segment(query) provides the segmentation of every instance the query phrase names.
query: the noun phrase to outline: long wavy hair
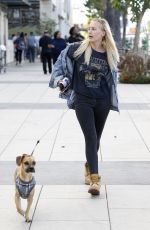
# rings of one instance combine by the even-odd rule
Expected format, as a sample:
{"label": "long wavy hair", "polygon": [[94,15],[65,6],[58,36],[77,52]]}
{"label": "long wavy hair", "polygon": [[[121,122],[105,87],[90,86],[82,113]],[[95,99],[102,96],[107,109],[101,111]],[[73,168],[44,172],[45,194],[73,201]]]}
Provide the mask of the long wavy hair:
{"label": "long wavy hair", "polygon": [[[102,40],[102,45],[105,50],[106,50],[107,54],[108,63],[110,67],[111,71],[114,68],[116,68],[117,63],[119,60],[119,56],[117,48],[113,37],[111,31],[110,27],[108,23],[105,19],[101,18],[95,18],[91,20],[99,23],[101,27],[101,29],[105,31],[105,34]],[[90,41],[88,38],[84,40],[75,52],[74,55],[75,58],[77,58],[81,56],[84,52],[84,60],[86,64],[89,64],[91,55],[92,53],[92,48],[90,42]]]}

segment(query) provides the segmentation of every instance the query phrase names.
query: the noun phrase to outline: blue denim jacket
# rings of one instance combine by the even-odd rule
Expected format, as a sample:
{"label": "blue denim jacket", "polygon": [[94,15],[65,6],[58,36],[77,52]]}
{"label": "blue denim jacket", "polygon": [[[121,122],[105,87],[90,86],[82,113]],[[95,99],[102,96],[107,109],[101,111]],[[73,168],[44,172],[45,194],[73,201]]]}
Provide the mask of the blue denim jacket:
{"label": "blue denim jacket", "polygon": [[[50,81],[49,83],[49,87],[54,88],[58,87],[57,86],[58,81],[63,79],[64,77],[68,77],[70,80],[71,81],[73,76],[74,62],[74,60],[70,59],[67,54],[69,49],[74,47],[75,45],[75,43],[68,45],[61,53],[58,58],[53,68]],[[110,97],[111,105],[110,109],[115,111],[119,111],[118,104],[117,84],[117,68],[115,68],[107,75],[106,79],[110,92]],[[74,109],[75,93],[73,89],[71,88],[66,92],[60,93],[59,96],[60,98],[67,99],[67,104],[70,109]]]}

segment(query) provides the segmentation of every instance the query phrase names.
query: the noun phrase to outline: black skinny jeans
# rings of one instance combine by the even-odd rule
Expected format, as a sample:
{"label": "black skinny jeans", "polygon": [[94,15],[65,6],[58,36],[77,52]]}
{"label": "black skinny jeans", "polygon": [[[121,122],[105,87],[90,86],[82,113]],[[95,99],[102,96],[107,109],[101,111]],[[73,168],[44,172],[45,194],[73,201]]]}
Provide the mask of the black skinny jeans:
{"label": "black skinny jeans", "polygon": [[77,118],[79,122],[84,135],[86,149],[85,147],[86,155],[87,163],[88,163],[91,175],[92,174],[97,174],[98,172],[98,151],[100,143],[100,140],[105,123],[110,109],[110,101],[108,98],[104,99],[94,99],[84,96],[77,94],[75,104],[75,109]]}

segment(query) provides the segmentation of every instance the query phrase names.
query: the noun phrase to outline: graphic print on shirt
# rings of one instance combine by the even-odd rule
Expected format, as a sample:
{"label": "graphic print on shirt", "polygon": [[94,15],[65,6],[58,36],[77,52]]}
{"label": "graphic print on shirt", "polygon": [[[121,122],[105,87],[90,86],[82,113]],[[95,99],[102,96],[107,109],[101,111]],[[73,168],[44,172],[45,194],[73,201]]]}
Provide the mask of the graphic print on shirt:
{"label": "graphic print on shirt", "polygon": [[85,86],[89,88],[95,88],[95,89],[100,87],[101,79],[101,78],[106,76],[107,75],[109,71],[109,67],[107,62],[106,60],[93,57],[91,57],[90,62],[90,63],[89,67],[84,76],[85,78]]}

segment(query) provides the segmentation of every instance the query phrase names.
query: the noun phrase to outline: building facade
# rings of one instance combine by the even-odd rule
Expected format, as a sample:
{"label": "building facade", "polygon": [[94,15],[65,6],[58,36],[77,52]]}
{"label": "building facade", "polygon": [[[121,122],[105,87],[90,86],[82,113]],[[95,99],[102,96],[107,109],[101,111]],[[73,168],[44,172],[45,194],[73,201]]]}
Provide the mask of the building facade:
{"label": "building facade", "polygon": [[69,0],[41,0],[40,3],[40,20],[43,21],[52,20],[55,22],[56,26],[55,25],[55,30],[60,30],[63,37],[67,36],[71,25],[72,25],[71,16],[71,1]]}
{"label": "building facade", "polygon": [[2,44],[6,45],[8,36],[8,26],[7,11],[7,6],[3,4],[0,3],[0,44]]}
{"label": "building facade", "polygon": [[5,45],[6,49],[6,61],[7,63],[12,62],[14,57],[13,52],[13,45],[12,41],[8,40],[8,26],[7,9],[7,5],[5,4],[1,4],[0,2],[0,45]]}
{"label": "building facade", "polygon": [[55,30],[60,30],[62,34],[62,36],[68,35],[68,33],[69,29],[72,24],[71,19],[71,2],[70,0],[5,0],[0,0],[5,2],[7,1],[8,11],[8,25],[12,32],[14,27],[20,31],[21,27],[22,28],[28,27],[29,29],[35,27],[33,28],[37,28],[37,30],[34,31],[38,31],[38,28],[39,24],[44,21],[53,21],[55,25]]}
{"label": "building facade", "polygon": [[[42,21],[46,21],[50,20],[54,22],[55,22],[55,31],[60,29],[62,36],[63,37],[68,36],[70,27],[72,26],[72,9],[71,2],[73,1],[67,0],[0,0],[0,44],[2,44],[6,45],[7,51],[7,62],[9,62],[13,60],[13,44],[11,39],[8,39],[8,27],[10,30],[13,29],[13,27],[16,31],[21,31],[24,27],[28,26],[29,28],[33,29],[33,27],[38,27],[39,23]],[[10,31],[10,36],[12,32]]]}
{"label": "building facade", "polygon": [[78,27],[82,29],[84,26],[85,25],[87,24],[88,20],[87,16],[86,15],[86,6],[85,8],[84,4],[86,1],[87,0],[83,0],[79,1],[72,1],[72,21],[73,25],[77,25]]}
{"label": "building facade", "polygon": [[39,0],[29,0],[25,2],[23,1],[21,1],[16,4],[15,3],[16,0],[15,0],[11,3],[9,3],[8,8],[8,15],[9,29],[17,27],[22,27],[34,25],[39,21]]}

